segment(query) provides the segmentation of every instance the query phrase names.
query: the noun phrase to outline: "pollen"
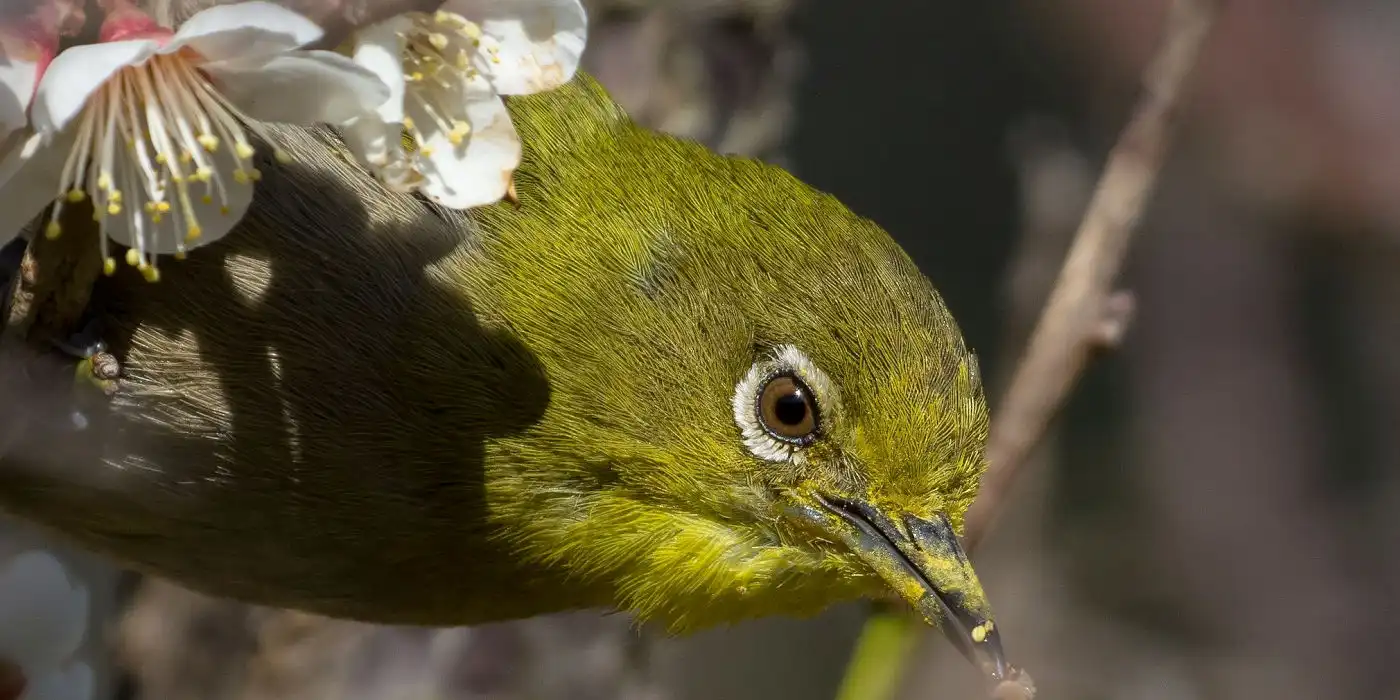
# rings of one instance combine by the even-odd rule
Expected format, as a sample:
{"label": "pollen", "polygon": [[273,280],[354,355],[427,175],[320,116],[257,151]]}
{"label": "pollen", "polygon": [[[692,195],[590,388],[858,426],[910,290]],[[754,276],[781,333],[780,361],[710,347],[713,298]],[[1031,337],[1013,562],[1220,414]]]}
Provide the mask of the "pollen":
{"label": "pollen", "polygon": [[[429,131],[442,135],[454,147],[464,146],[471,131],[471,126],[464,112],[465,103],[460,93],[466,83],[479,77],[480,73],[474,62],[484,36],[479,25],[455,13],[440,10],[432,14],[415,14],[413,25],[404,33],[403,71],[406,81],[410,83],[407,100],[420,119],[404,118],[404,131],[419,148],[409,151],[414,159],[432,156],[433,150],[427,147]],[[497,49],[490,48],[491,57]]]}
{"label": "pollen", "polygon": [[[262,174],[252,163],[255,152],[249,133],[271,143],[268,133],[233,106],[197,67],[198,56],[182,53],[157,55],[144,63],[121,68],[90,96],[75,124],[75,142],[66,159],[46,235],[52,237],[62,234],[58,220],[64,205],[91,200],[99,227],[104,273],[114,274],[117,262],[108,252],[108,225],[119,216],[130,232],[130,247],[125,259],[151,282],[159,279],[154,250],[158,240],[181,252],[204,231],[199,218],[211,209],[197,210],[196,203],[227,212],[231,188],[251,186]],[[283,163],[291,158],[279,149],[273,155]]]}

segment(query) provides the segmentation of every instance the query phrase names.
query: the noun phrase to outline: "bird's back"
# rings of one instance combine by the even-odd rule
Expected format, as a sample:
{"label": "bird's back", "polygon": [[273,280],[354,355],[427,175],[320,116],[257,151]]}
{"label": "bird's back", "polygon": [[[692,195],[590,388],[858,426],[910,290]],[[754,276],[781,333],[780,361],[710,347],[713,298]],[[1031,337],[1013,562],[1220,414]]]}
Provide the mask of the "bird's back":
{"label": "bird's back", "polygon": [[276,133],[295,160],[288,165],[267,164],[257,203],[235,234],[179,263],[166,263],[160,283],[147,284],[131,270],[103,282],[96,293],[106,325],[103,337],[123,363],[124,383],[109,412],[90,412],[86,431],[38,437],[0,463],[0,505],[142,569],[170,576],[212,593],[352,618],[411,623],[475,622],[590,601],[542,601],[529,594],[536,572],[518,570],[486,522],[485,443],[527,429],[546,408],[550,387],[538,362],[511,330],[484,320],[467,286],[437,268],[449,256],[456,276],[478,240],[471,221],[408,196],[383,192],[325,133],[284,129]]}

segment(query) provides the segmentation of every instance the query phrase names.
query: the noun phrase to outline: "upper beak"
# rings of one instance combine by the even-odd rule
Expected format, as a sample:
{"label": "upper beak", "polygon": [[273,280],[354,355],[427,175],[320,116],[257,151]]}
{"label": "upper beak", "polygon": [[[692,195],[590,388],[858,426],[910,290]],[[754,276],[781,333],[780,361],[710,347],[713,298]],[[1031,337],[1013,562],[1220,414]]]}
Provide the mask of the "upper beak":
{"label": "upper beak", "polygon": [[817,494],[813,500],[818,508],[804,507],[809,520],[816,520],[844,542],[884,578],[889,585],[931,623],[940,627],[944,634],[965,657],[995,680],[1005,679],[1008,670],[999,632],[993,622],[990,606],[974,571],[949,521],[942,514],[930,520],[907,515],[890,515],[862,501]]}

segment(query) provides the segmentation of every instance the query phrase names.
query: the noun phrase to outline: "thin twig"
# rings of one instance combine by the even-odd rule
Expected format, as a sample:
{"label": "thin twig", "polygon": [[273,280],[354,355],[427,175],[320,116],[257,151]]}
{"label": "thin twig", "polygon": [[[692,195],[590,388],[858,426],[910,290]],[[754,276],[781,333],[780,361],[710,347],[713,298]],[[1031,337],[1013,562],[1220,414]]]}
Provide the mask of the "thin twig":
{"label": "thin twig", "polygon": [[987,455],[989,466],[978,498],[966,515],[965,547],[971,551],[985,536],[1005,501],[1031,450],[1038,444],[1094,349],[1120,336],[1131,311],[1131,298],[1112,289],[1144,206],[1155,185],[1172,136],[1186,85],[1224,0],[1174,0],[1162,44],[1144,76],[1144,92],[1131,119],[1112,151],[1031,341],[995,414]]}
{"label": "thin twig", "polygon": [[[966,516],[965,548],[971,551],[987,533],[1031,450],[1038,444],[1095,347],[1117,345],[1134,310],[1132,295],[1112,288],[1150,192],[1156,183],[1190,76],[1224,0],[1174,0],[1161,46],[1144,74],[1144,94],[1110,155],[1052,292],[993,422],[988,452],[989,467],[979,497]],[[867,621],[867,631],[851,660],[840,698],[855,700],[885,700],[892,694],[891,683],[884,681],[866,686],[861,681],[867,677],[881,679],[900,676],[910,653],[889,653],[894,638],[907,638],[914,633],[907,618],[886,613]],[[991,692],[997,700],[1030,700],[1034,688],[1013,680],[997,685]],[[867,643],[865,639],[879,636],[880,643]]]}

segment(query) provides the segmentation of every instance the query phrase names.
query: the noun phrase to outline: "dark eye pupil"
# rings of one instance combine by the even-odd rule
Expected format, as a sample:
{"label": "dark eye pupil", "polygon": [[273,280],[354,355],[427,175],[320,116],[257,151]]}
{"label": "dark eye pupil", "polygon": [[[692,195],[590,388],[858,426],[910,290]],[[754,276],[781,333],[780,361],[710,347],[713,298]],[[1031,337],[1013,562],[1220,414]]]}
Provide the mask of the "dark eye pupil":
{"label": "dark eye pupil", "polygon": [[799,390],[779,397],[774,404],[773,411],[775,417],[784,425],[795,426],[802,424],[806,419],[808,411],[807,403],[805,398]]}

